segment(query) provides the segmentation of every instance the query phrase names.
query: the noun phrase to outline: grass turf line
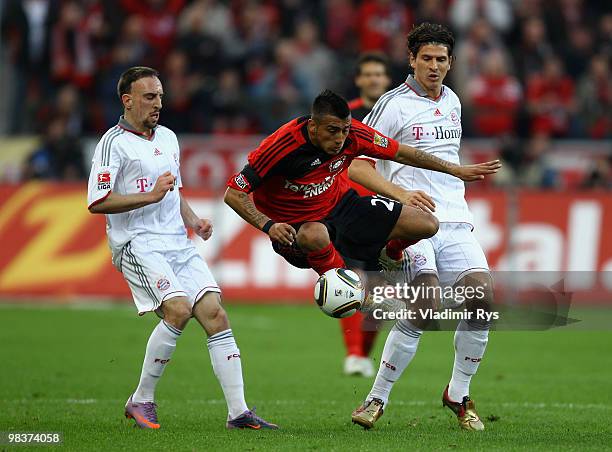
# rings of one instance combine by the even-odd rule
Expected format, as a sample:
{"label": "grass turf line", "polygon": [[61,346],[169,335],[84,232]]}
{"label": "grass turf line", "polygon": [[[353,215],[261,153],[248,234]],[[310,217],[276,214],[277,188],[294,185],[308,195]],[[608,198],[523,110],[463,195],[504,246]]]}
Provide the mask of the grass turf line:
{"label": "grass turf line", "polygon": [[[3,323],[0,336],[3,364],[0,374],[0,431],[61,431],[65,437],[62,449],[69,450],[262,450],[346,450],[467,449],[580,450],[610,448],[612,401],[609,385],[612,366],[610,351],[612,332],[567,331],[562,329],[545,332],[493,332],[479,373],[472,382],[472,395],[488,430],[477,434],[459,431],[452,413],[441,408],[440,395],[449,378],[453,361],[452,332],[424,333],[415,359],[394,388],[388,408],[374,429],[368,432],[350,423],[350,414],[370,389],[371,380],[341,376],[343,349],[338,322],[323,316],[314,306],[227,306],[241,352],[248,404],[257,406],[259,415],[281,425],[282,431],[225,431],[226,408],[220,388],[212,372],[204,335],[195,321],[189,324],[179,342],[175,353],[157,390],[161,431],[136,430],[123,416],[123,404],[137,383],[146,340],[157,320],[154,316],[137,317],[132,309],[121,307],[98,310],[3,307],[0,312]],[[379,337],[374,356],[378,360],[387,333]]]}

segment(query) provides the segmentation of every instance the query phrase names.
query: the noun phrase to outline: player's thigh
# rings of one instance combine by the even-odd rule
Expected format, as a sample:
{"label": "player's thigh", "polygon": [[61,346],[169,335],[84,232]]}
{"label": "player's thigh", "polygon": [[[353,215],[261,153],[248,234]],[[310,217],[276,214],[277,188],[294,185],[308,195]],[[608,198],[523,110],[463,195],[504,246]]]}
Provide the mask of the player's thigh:
{"label": "player's thigh", "polygon": [[483,250],[471,230],[471,226],[464,223],[443,223],[440,232],[440,239],[436,241],[437,245],[436,253],[437,263],[441,284],[444,286],[454,286],[459,280],[472,273],[489,273],[489,268],[487,260]]}
{"label": "player's thigh", "polygon": [[191,302],[194,304],[203,297],[206,293],[211,292],[221,294],[221,290],[207,264],[203,258],[192,245],[178,251],[173,251],[173,261],[172,265],[177,277]]}
{"label": "player's thigh", "polygon": [[433,214],[414,207],[404,205],[398,218],[393,228],[388,236],[389,239],[395,239],[412,240],[425,239],[434,236],[438,230],[439,224],[437,219]]}
{"label": "player's thigh", "polygon": [[378,255],[386,243],[402,211],[402,205],[395,201],[379,196],[370,196],[360,197],[355,194],[345,201],[342,208],[334,212],[329,221],[335,232],[334,244],[340,253],[348,258],[367,262],[378,259]]}
{"label": "player's thigh", "polygon": [[164,301],[178,297],[189,297],[172,267],[169,263],[165,254],[155,250],[148,249],[145,244],[128,242],[123,248],[119,267],[130,289],[139,314],[158,310]]}

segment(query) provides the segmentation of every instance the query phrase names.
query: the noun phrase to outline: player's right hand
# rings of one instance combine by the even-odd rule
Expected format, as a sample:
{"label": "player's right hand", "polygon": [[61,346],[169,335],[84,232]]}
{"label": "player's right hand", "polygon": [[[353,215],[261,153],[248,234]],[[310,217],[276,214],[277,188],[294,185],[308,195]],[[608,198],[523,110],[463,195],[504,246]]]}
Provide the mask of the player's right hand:
{"label": "player's right hand", "polygon": [[435,212],[435,204],[432,198],[428,194],[423,191],[419,190],[404,190],[402,194],[398,197],[400,202],[405,205],[413,207],[418,208],[427,212]]}
{"label": "player's right hand", "polygon": [[162,200],[167,192],[174,189],[175,178],[169,171],[165,171],[157,180],[151,192],[152,197],[153,195],[154,202],[158,202]]}
{"label": "player's right hand", "polygon": [[289,246],[293,244],[296,238],[297,233],[295,229],[290,225],[286,223],[275,223],[269,230],[268,234],[272,241],[276,241],[284,245],[288,245]]}

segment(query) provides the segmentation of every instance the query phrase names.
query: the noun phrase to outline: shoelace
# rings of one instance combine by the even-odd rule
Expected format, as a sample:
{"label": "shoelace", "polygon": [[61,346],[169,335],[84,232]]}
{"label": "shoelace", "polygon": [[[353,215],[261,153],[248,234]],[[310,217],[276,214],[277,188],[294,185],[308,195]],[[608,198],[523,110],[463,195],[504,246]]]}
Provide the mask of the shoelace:
{"label": "shoelace", "polygon": [[154,403],[152,403],[148,402],[150,403],[145,403],[143,408],[146,418],[150,421],[156,423],[158,422],[157,418],[156,409],[157,405]]}

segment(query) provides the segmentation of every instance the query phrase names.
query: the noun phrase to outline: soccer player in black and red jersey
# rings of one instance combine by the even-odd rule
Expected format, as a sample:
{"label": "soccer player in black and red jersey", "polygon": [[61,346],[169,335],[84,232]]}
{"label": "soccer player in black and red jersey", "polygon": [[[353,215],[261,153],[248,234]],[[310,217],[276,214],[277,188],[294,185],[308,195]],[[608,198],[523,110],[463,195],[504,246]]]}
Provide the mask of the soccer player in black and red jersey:
{"label": "soccer player in black and red jersey", "polygon": [[496,172],[500,166],[498,160],[474,165],[457,165],[388,138],[362,123],[352,118],[346,99],[326,89],[314,99],[310,115],[292,120],[261,142],[260,146],[248,155],[248,163],[240,172],[230,178],[224,201],[247,222],[269,235],[275,251],[296,267],[314,269],[319,275],[333,268],[342,268],[354,261],[361,262],[365,270],[378,269],[378,255],[390,239],[414,241],[430,237],[438,231],[438,221],[431,213],[378,196],[361,197],[350,188],[346,174],[351,161],[360,155],[392,160],[405,164],[446,173],[467,181],[475,181]]}

